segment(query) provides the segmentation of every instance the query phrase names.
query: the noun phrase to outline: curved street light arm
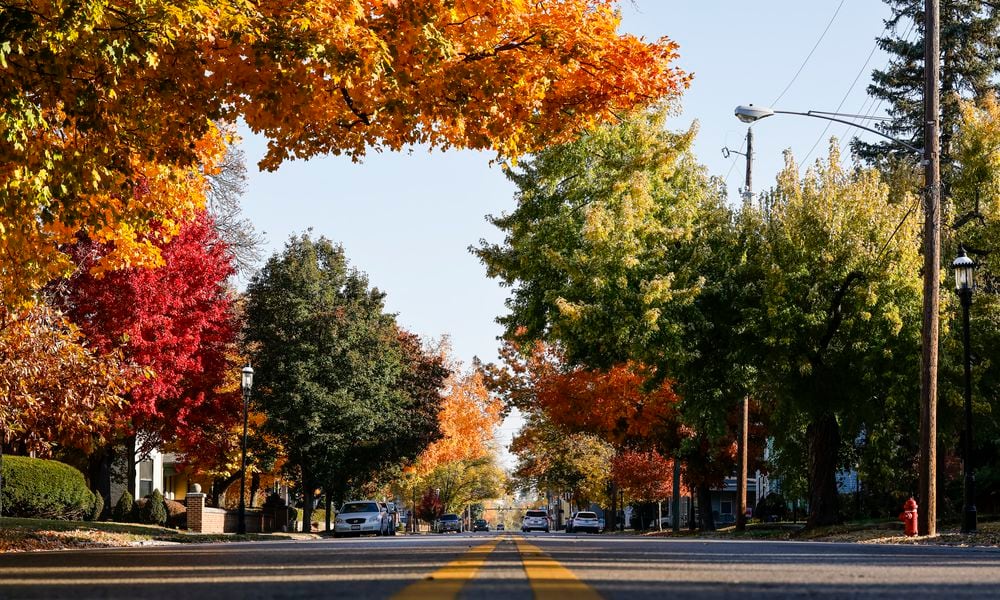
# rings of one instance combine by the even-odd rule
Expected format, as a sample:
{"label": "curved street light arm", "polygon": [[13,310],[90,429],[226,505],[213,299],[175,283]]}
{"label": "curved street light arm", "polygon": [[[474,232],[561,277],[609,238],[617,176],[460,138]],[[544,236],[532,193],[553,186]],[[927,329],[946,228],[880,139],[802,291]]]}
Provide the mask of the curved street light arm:
{"label": "curved street light arm", "polygon": [[919,154],[923,154],[923,150],[899,139],[888,135],[876,129],[861,125],[854,122],[832,116],[827,113],[823,113],[816,111],[799,112],[795,111],[773,110],[774,114],[787,114],[811,117],[841,123],[873,133],[898,144],[915,153]]}

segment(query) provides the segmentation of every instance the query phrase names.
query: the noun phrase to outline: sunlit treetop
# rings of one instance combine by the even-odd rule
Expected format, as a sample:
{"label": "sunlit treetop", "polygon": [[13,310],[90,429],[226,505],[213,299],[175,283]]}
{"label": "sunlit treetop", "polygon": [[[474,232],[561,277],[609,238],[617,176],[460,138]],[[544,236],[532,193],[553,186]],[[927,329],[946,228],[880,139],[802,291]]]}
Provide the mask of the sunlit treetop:
{"label": "sunlit treetop", "polygon": [[[411,144],[496,150],[501,156],[513,156],[569,139],[582,130],[632,108],[678,94],[689,78],[673,66],[678,47],[667,39],[650,42],[618,33],[617,1],[605,0],[414,0],[403,2],[383,0],[220,0],[96,0],[85,2],[18,0],[4,4],[0,28],[0,205],[0,242],[4,249],[3,302],[22,301],[32,287],[66,271],[65,258],[45,250],[75,232],[113,231],[99,241],[113,242],[118,235],[131,246],[150,221],[176,217],[171,207],[141,204],[129,209],[105,210],[107,201],[130,202],[141,190],[144,171],[166,169],[183,179],[183,169],[207,160],[199,142],[211,137],[214,122],[244,120],[251,129],[269,137],[268,151],[259,166],[275,170],[283,160],[330,153],[361,157],[370,149],[398,149]],[[148,261],[153,247],[128,247],[117,263],[126,265]]]}

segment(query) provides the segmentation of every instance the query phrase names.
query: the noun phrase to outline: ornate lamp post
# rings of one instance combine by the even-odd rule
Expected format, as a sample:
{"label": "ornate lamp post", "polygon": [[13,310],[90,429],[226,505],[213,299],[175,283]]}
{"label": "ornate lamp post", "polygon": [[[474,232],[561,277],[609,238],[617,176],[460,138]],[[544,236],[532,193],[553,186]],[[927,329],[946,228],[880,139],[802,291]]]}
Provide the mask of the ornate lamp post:
{"label": "ornate lamp post", "polygon": [[242,439],[241,472],[240,478],[241,482],[238,515],[238,523],[237,534],[246,534],[246,516],[245,495],[246,483],[245,479],[246,471],[246,453],[247,441],[248,407],[253,381],[253,376],[254,372],[249,363],[242,371],[241,387],[242,391],[243,407],[243,432]]}
{"label": "ornate lamp post", "polygon": [[974,533],[977,529],[977,510],[975,504],[975,478],[973,465],[972,444],[973,437],[972,422],[972,396],[970,334],[970,311],[974,286],[974,270],[976,266],[973,260],[968,257],[963,246],[960,246],[958,255],[952,264],[955,275],[956,291],[960,299],[963,310],[964,385],[964,409],[965,425],[963,451],[964,486],[963,493],[964,507],[961,531],[965,533]]}

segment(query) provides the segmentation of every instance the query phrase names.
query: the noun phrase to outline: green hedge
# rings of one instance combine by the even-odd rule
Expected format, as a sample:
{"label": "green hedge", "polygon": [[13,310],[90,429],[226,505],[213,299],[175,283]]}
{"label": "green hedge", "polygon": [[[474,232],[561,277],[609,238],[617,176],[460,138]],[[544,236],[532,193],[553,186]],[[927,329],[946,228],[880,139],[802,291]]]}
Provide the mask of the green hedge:
{"label": "green hedge", "polygon": [[1,499],[3,515],[30,518],[79,519],[91,516],[95,506],[95,495],[87,487],[83,474],[71,466],[55,461],[18,456],[3,456]]}

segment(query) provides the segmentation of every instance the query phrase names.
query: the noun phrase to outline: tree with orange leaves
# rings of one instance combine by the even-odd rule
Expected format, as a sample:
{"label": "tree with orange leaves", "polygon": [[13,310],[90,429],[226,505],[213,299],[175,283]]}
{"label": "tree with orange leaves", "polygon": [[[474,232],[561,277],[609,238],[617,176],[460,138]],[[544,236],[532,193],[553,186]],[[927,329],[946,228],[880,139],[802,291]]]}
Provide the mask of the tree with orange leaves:
{"label": "tree with orange leaves", "polygon": [[[625,450],[616,455],[612,461],[612,478],[618,486],[629,498],[640,501],[657,501],[666,499],[672,495],[672,486],[674,459],[665,457],[654,450],[645,451]],[[682,494],[686,493],[686,487],[682,487]]]}
{"label": "tree with orange leaves", "polygon": [[501,422],[502,403],[488,391],[482,373],[477,369],[463,370],[460,364],[450,363],[452,373],[445,385],[437,418],[441,437],[426,448],[395,484],[398,495],[416,504],[419,496],[427,498],[427,490],[437,490],[435,498],[447,510],[460,510],[469,503],[490,498],[500,494],[504,477],[498,466],[494,441],[495,429]]}
{"label": "tree with orange leaves", "polygon": [[448,380],[441,404],[438,420],[442,438],[432,443],[419,457],[415,465],[418,471],[429,472],[444,463],[482,458],[491,454],[495,428],[500,424],[501,402],[489,393],[484,383],[483,376],[478,371],[456,372]]}
{"label": "tree with orange leaves", "polygon": [[679,400],[669,381],[664,381],[649,392],[644,387],[653,376],[648,369],[630,363],[614,366],[607,370],[577,369],[554,373],[540,380],[536,393],[538,405],[553,421],[572,431],[582,431],[595,434],[619,447],[635,444],[650,446],[654,439],[669,436],[674,440],[678,417],[677,404]]}
{"label": "tree with orange leaves", "polygon": [[243,120],[253,131],[265,134],[271,141],[261,167],[274,170],[286,159],[341,152],[359,159],[369,148],[397,150],[411,144],[496,150],[511,157],[575,137],[579,132],[631,109],[679,93],[689,78],[673,66],[678,46],[666,38],[651,42],[619,33],[618,0],[561,0],[555,3],[520,0],[307,0],[303,2],[218,0],[136,2],[91,0],[68,9],[60,2],[17,0],[4,4],[3,42],[0,46],[0,111],[4,143],[0,150],[0,250],[5,255],[0,274],[3,304],[30,300],[32,290],[71,268],[58,246],[79,233],[122,248],[114,266],[155,261],[155,248],[134,243],[150,224],[177,217],[186,207],[156,201],[141,190],[149,171],[182,173],[200,163],[198,144],[209,136],[216,122]]}
{"label": "tree with orange leaves", "polygon": [[0,411],[0,451],[4,443],[16,440],[23,450],[46,454],[53,448],[90,451],[112,433],[116,414],[123,406],[122,394],[148,374],[124,361],[118,352],[102,354],[90,347],[81,331],[58,311],[46,304],[38,304],[30,309],[15,313],[0,309]]}

